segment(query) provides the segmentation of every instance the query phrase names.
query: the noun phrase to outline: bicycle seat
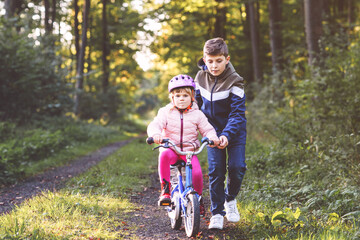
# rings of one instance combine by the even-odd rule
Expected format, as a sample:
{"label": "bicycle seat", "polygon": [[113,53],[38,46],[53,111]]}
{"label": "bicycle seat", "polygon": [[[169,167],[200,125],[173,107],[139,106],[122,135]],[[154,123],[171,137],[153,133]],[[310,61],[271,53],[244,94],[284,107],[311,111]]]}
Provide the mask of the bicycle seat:
{"label": "bicycle seat", "polygon": [[177,167],[178,166],[185,167],[186,163],[185,161],[179,159],[175,164],[171,164],[171,167]]}

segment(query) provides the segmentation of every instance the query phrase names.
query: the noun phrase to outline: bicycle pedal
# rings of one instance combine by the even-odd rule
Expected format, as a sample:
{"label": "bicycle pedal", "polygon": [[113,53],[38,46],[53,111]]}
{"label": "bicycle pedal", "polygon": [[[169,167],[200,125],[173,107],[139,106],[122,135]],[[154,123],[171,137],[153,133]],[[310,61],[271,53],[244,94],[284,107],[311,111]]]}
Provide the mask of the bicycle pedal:
{"label": "bicycle pedal", "polygon": [[171,204],[171,200],[170,199],[168,200],[158,201],[158,205],[161,206],[170,206]]}
{"label": "bicycle pedal", "polygon": [[172,204],[168,202],[163,202],[165,203],[161,203],[160,206],[170,206]]}

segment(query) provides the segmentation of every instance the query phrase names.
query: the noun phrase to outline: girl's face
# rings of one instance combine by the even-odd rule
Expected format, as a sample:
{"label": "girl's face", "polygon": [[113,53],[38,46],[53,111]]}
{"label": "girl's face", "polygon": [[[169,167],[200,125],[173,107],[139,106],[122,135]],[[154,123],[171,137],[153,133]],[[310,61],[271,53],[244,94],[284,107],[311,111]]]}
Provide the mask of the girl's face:
{"label": "girl's face", "polygon": [[186,109],[191,103],[191,99],[192,101],[191,95],[184,90],[178,90],[180,91],[175,91],[172,95],[173,102],[176,107],[180,109]]}
{"label": "girl's face", "polygon": [[206,54],[203,59],[208,69],[213,76],[218,76],[225,70],[226,66],[230,59],[230,56],[226,57],[223,55],[219,55],[215,56],[209,55]]}

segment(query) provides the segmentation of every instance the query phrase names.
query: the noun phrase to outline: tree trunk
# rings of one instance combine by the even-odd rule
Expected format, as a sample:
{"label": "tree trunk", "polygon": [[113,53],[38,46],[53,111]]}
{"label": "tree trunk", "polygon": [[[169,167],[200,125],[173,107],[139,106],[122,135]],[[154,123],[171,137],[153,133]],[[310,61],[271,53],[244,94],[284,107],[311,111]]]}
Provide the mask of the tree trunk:
{"label": "tree trunk", "polygon": [[[25,7],[24,0],[5,0],[4,3],[5,14],[5,18],[8,19],[18,15],[23,11]],[[21,27],[16,27],[19,28]]]}
{"label": "tree trunk", "polygon": [[216,17],[215,28],[214,37],[220,37],[224,39],[226,39],[226,31],[225,27],[226,23],[226,15],[227,11],[226,4],[226,0],[216,0],[217,4],[216,9]]}
{"label": "tree trunk", "polygon": [[[86,57],[85,57],[87,65],[87,69],[88,77],[90,73],[92,68],[92,61],[91,56],[92,48],[92,44],[88,44],[88,49]],[[93,18],[90,13],[89,17],[88,26],[88,42],[91,43],[93,42],[92,36],[93,36],[92,28],[93,26]],[[86,81],[86,77],[84,77],[84,81]]]}
{"label": "tree trunk", "polygon": [[83,20],[82,25],[81,44],[78,62],[77,68],[75,92],[75,99],[74,114],[79,115],[80,96],[83,88],[83,80],[84,66],[85,52],[87,44],[87,37],[88,19],[90,7],[90,0],[85,0],[83,11],[82,20]]}
{"label": "tree trunk", "polygon": [[282,17],[281,6],[282,0],[269,0],[269,13],[270,17],[269,21],[270,27],[270,44],[272,55],[272,64],[273,74],[275,74],[282,69],[282,60],[281,62],[282,54],[282,42],[281,25]]}
{"label": "tree trunk", "polygon": [[10,18],[14,16],[15,8],[15,1],[13,0],[5,0],[4,7],[6,11],[5,14],[5,18],[9,19]]}
{"label": "tree trunk", "polygon": [[75,52],[76,58],[76,67],[78,64],[79,55],[80,49],[80,44],[79,25],[78,17],[79,11],[78,0],[74,0],[74,30],[75,46],[76,54]]}
{"label": "tree trunk", "polygon": [[107,0],[102,0],[103,5],[102,14],[102,52],[103,50],[102,59],[102,65],[103,75],[102,84],[103,92],[106,94],[109,83],[109,62],[108,57],[110,52],[109,47],[109,42],[108,33],[107,28],[108,30],[107,15],[106,8],[107,4]]}
{"label": "tree trunk", "polygon": [[[56,20],[56,1],[58,0],[52,0],[51,15],[51,25],[50,27],[52,31],[54,27],[54,23]],[[59,25],[60,27],[60,24]]]}
{"label": "tree trunk", "polygon": [[347,0],[348,4],[348,13],[347,17],[348,23],[348,27],[349,31],[352,31],[353,29],[353,24],[355,19],[355,15],[354,12],[355,14],[354,7],[355,9],[354,2],[353,0]]}
{"label": "tree trunk", "polygon": [[262,75],[259,58],[259,38],[255,11],[254,2],[250,1],[249,2],[247,6],[248,6],[249,19],[250,27],[250,32],[252,51],[252,59],[253,69],[255,80],[255,81],[260,82],[262,81]]}
{"label": "tree trunk", "polygon": [[315,60],[319,60],[317,56],[319,52],[319,46],[318,42],[321,36],[322,32],[322,0],[312,1],[314,0],[304,0],[305,27],[307,47],[309,56],[308,61],[309,65],[313,65]]}
{"label": "tree trunk", "polygon": [[43,1],[44,3],[45,14],[44,18],[45,34],[47,35],[49,34],[51,30],[51,26],[49,21],[50,17],[50,7],[49,0],[45,0]]}

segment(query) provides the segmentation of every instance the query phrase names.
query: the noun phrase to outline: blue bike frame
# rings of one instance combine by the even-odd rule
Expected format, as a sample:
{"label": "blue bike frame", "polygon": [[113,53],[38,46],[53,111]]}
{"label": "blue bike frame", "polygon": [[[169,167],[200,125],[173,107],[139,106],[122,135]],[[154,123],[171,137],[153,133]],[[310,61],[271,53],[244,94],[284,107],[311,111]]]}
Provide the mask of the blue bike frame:
{"label": "blue bike frame", "polygon": [[186,216],[186,212],[185,210],[187,206],[187,195],[190,193],[194,193],[199,197],[198,193],[194,190],[192,180],[192,164],[191,162],[192,158],[192,154],[188,153],[186,156],[187,161],[185,167],[186,178],[185,179],[185,185],[184,187],[183,181],[183,177],[180,170],[179,169],[177,175],[178,181],[177,185],[174,188],[171,193],[172,198],[175,192],[179,192],[180,193],[180,197],[179,202],[180,200],[180,205],[183,211],[182,211]]}

